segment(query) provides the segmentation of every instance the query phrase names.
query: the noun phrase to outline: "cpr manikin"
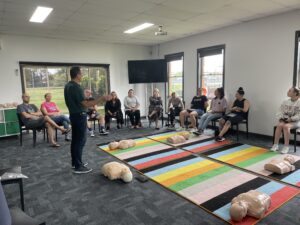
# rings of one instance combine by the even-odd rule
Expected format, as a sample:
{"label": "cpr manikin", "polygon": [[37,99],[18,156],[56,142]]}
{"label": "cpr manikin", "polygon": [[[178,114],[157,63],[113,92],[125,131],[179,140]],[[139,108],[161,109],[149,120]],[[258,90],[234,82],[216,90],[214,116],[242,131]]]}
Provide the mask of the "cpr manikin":
{"label": "cpr manikin", "polygon": [[167,137],[167,142],[172,143],[170,144],[175,144],[184,143],[185,141],[189,139],[190,133],[188,132],[182,132],[180,133],[175,135],[168,138]]}
{"label": "cpr manikin", "polygon": [[293,156],[289,155],[288,154],[285,158],[281,159],[274,159],[269,162],[270,163],[265,164],[264,169],[278,174],[282,174],[290,172],[295,170],[295,166],[293,164],[295,163],[295,159]]}
{"label": "cpr manikin", "polygon": [[247,215],[259,219],[263,218],[265,214],[268,210],[270,206],[271,202],[271,197],[266,194],[255,190],[251,190],[249,191],[241,194],[234,198],[231,202],[230,215],[232,220],[236,221],[240,221]]}

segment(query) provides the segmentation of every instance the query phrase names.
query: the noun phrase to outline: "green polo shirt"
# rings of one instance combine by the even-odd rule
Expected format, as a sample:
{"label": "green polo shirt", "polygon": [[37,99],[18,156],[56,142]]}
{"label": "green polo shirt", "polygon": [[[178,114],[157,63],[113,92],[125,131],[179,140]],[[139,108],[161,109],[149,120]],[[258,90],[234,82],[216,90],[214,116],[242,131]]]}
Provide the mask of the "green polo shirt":
{"label": "green polo shirt", "polygon": [[70,114],[85,112],[86,112],[86,108],[80,103],[83,101],[84,101],[84,92],[81,86],[77,83],[73,81],[69,81],[65,86],[64,90],[64,94],[65,102],[68,108]]}

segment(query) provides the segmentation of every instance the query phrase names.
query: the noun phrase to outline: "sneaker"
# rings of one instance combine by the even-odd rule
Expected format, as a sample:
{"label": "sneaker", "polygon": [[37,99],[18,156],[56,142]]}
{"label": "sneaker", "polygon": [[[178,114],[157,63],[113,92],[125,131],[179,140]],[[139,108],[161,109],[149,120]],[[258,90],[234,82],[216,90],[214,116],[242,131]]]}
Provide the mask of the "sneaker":
{"label": "sneaker", "polygon": [[282,154],[287,154],[289,151],[289,146],[284,146],[281,151]]}
{"label": "sneaker", "polygon": [[279,148],[278,144],[274,144],[270,150],[275,152],[276,151],[280,150],[279,149]]}
{"label": "sneaker", "polygon": [[203,134],[203,130],[202,129],[198,129],[198,131],[192,132],[196,135],[198,135],[198,136]]}
{"label": "sneaker", "polygon": [[90,130],[90,136],[93,137],[95,136],[93,129],[91,132]]}
{"label": "sneaker", "polygon": [[93,170],[91,168],[80,166],[82,167],[77,168],[79,169],[75,169],[74,168],[73,173],[78,174],[83,174],[91,172]]}
{"label": "sneaker", "polygon": [[68,135],[65,135],[65,141],[71,141],[71,139],[70,134],[66,134]]}
{"label": "sneaker", "polygon": [[103,129],[98,133],[101,135],[108,135],[110,133],[108,132],[104,129]]}
{"label": "sneaker", "polygon": [[215,139],[215,141],[220,142],[224,141],[226,139],[223,137],[217,136]]}
{"label": "sneaker", "polygon": [[[88,163],[86,162],[85,161],[82,165],[83,167],[87,167]],[[75,167],[76,166],[72,165],[72,169],[75,169]]]}
{"label": "sneaker", "polygon": [[194,132],[198,131],[197,128],[192,128],[188,130],[193,133]]}

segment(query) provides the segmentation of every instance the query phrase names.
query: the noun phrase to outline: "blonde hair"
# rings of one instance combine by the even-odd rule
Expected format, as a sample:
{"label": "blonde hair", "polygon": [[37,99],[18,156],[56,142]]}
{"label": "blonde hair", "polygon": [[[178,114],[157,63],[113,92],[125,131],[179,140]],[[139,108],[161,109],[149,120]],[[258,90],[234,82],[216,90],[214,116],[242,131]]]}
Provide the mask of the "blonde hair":
{"label": "blonde hair", "polygon": [[156,91],[157,94],[159,98],[160,94],[160,93],[158,88],[154,88],[153,92],[153,96]]}

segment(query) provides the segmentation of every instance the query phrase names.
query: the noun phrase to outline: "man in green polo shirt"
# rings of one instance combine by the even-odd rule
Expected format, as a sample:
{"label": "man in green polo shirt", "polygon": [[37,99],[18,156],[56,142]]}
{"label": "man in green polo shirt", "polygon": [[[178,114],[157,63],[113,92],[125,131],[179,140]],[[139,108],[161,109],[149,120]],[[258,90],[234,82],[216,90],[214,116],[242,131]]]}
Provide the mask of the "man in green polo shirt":
{"label": "man in green polo shirt", "polygon": [[65,85],[64,92],[65,101],[69,111],[72,128],[71,154],[73,172],[77,174],[81,174],[90,172],[93,170],[87,167],[87,163],[82,163],[82,154],[86,141],[87,119],[86,112],[87,108],[97,104],[106,99],[106,97],[100,97],[96,99],[91,101],[87,101],[84,96],[84,92],[80,84],[82,77],[81,68],[76,66],[71,68],[70,72],[71,80]]}

